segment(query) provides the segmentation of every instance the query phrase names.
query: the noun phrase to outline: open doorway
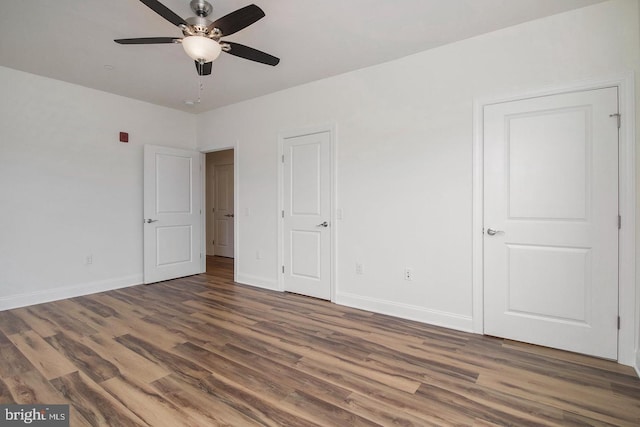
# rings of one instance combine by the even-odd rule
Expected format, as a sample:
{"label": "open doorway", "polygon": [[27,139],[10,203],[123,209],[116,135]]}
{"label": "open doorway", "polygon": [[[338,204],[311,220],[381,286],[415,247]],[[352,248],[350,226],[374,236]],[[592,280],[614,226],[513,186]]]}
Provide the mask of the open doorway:
{"label": "open doorway", "polygon": [[205,174],[206,216],[205,220],[206,230],[206,236],[207,272],[219,266],[233,264],[234,260],[235,224],[234,195],[234,149],[225,150],[206,153],[205,164],[206,170]]}

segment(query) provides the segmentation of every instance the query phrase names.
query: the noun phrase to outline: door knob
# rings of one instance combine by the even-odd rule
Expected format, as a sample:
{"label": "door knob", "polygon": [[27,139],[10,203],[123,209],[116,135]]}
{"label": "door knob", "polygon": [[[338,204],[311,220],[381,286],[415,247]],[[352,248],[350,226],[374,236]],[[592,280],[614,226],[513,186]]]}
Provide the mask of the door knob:
{"label": "door knob", "polygon": [[322,223],[317,225],[317,227],[328,227],[328,225],[329,225],[327,221],[325,221]]}
{"label": "door knob", "polygon": [[144,223],[151,223],[156,222],[159,220],[155,219],[146,219],[145,218]]}
{"label": "door knob", "polygon": [[504,233],[504,231],[502,230],[498,230],[490,228],[487,229],[487,233],[489,236],[493,236],[499,233]]}
{"label": "door knob", "polygon": [[233,218],[234,216],[234,214],[226,214],[223,216]]}

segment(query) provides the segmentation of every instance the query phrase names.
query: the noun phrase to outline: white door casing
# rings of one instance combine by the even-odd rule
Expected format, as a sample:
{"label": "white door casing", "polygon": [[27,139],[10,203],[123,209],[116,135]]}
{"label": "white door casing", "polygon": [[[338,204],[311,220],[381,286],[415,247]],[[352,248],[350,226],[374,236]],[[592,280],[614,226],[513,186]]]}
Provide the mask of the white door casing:
{"label": "white door casing", "polygon": [[214,167],[211,163],[209,158],[205,152],[205,167],[203,191],[203,199],[206,205],[202,207],[205,214],[203,218],[204,224],[205,254],[211,256],[215,255],[214,246],[215,210],[215,188]]}
{"label": "white door casing", "polygon": [[[618,120],[609,116],[618,112],[618,89],[614,87],[532,98],[484,106],[484,333],[612,359],[617,359],[618,273]],[[499,231],[493,235],[486,234],[489,228]]]}
{"label": "white door casing", "polygon": [[331,132],[327,131],[283,138],[283,205],[282,226],[283,256],[283,280],[284,290],[327,300],[331,300],[331,238],[331,201]]}
{"label": "white door casing", "polygon": [[221,165],[214,168],[215,201],[214,224],[214,254],[220,256],[234,258],[234,226],[235,222],[234,215],[234,165]]}
{"label": "white door casing", "polygon": [[201,273],[201,191],[201,169],[202,157],[201,153],[173,148],[145,145],[144,150],[144,281],[145,284]]}

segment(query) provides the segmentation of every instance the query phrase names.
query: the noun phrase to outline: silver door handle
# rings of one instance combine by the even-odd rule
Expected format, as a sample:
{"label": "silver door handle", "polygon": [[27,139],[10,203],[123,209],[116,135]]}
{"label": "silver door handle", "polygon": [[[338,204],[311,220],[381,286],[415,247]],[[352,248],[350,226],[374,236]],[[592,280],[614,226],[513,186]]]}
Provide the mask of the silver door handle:
{"label": "silver door handle", "polygon": [[149,223],[147,224],[159,221],[156,219],[146,219],[145,218],[144,223]]}
{"label": "silver door handle", "polygon": [[317,227],[328,227],[328,225],[329,225],[327,221],[325,221],[322,223],[317,225]]}
{"label": "silver door handle", "polygon": [[498,230],[490,228],[487,229],[487,233],[489,236],[493,236],[499,233],[504,233],[504,231],[502,230]]}
{"label": "silver door handle", "polygon": [[234,214],[226,214],[223,216],[233,218],[234,216]]}

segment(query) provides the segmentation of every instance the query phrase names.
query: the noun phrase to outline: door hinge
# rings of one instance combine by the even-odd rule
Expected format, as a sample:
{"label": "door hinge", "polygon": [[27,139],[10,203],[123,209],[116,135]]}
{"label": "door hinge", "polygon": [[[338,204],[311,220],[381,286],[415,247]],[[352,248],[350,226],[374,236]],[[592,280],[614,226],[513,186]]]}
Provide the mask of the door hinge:
{"label": "door hinge", "polygon": [[200,258],[202,258],[202,253],[200,253]]}
{"label": "door hinge", "polygon": [[610,114],[609,117],[616,117],[617,119],[617,126],[619,130],[621,127],[621,114],[619,113],[613,113],[615,114]]}
{"label": "door hinge", "polygon": [[621,319],[619,315],[617,318],[617,327],[619,331],[621,327]]}
{"label": "door hinge", "polygon": [[285,161],[285,157],[283,154],[281,157],[281,162],[284,163]]}
{"label": "door hinge", "polygon": [[618,215],[618,229],[621,229],[621,215]]}
{"label": "door hinge", "polygon": [[281,212],[282,219],[283,218],[285,217],[285,213],[283,209]]}
{"label": "door hinge", "polygon": [[282,273],[286,272],[285,271],[285,267],[286,266],[282,265]]}

